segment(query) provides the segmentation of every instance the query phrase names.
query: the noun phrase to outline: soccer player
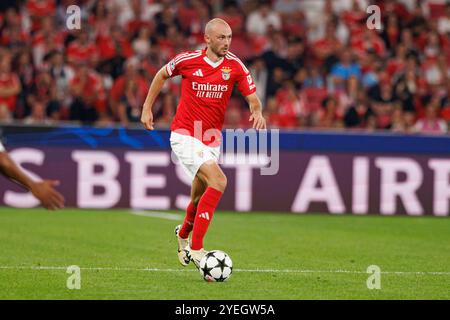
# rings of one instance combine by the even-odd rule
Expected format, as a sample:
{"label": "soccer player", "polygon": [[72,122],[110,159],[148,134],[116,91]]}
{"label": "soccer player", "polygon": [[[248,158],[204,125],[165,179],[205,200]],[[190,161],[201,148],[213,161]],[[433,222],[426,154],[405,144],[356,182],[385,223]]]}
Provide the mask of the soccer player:
{"label": "soccer player", "polygon": [[[266,129],[266,122],[262,114],[262,108],[260,100],[256,94],[256,87],[248,70],[237,56],[229,51],[233,31],[224,20],[216,18],[206,23],[204,38],[207,46],[202,50],[190,51],[179,54],[159,70],[152,82],[143,106],[141,121],[147,130],[154,130],[152,106],[166,80],[171,77],[182,76],[180,101],[172,123],[170,141],[172,150],[179,160],[182,167],[192,180],[191,197],[183,224],[175,228],[178,244],[178,260],[184,267],[192,260],[198,269],[201,258],[206,254],[203,244],[203,240],[216,208],[227,184],[227,179],[218,164],[221,140],[221,131],[227,104],[235,83],[248,104],[251,112],[249,121],[253,121],[253,129]],[[192,230],[192,236],[189,243],[189,236]]]}
{"label": "soccer player", "polygon": [[58,185],[58,181],[45,180],[41,182],[36,182],[30,179],[14,162],[9,156],[0,142],[0,173],[8,178],[12,181],[16,182],[30,191],[41,203],[46,209],[53,210],[61,208],[64,206],[65,199],[54,187]]}

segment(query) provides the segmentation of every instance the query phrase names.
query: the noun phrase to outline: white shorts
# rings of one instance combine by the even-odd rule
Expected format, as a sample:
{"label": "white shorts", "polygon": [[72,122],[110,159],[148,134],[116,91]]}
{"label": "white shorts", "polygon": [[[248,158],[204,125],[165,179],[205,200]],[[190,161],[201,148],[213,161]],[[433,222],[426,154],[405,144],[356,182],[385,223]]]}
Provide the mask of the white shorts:
{"label": "white shorts", "polygon": [[1,142],[0,143],[0,152],[6,151],[5,150],[5,149]]}
{"label": "white shorts", "polygon": [[220,146],[216,147],[210,147],[203,144],[200,140],[188,135],[183,135],[175,132],[171,132],[170,139],[171,148],[177,157],[181,166],[188,176],[189,176],[193,181],[201,165],[207,161],[212,160],[217,163],[219,161],[220,151]]}

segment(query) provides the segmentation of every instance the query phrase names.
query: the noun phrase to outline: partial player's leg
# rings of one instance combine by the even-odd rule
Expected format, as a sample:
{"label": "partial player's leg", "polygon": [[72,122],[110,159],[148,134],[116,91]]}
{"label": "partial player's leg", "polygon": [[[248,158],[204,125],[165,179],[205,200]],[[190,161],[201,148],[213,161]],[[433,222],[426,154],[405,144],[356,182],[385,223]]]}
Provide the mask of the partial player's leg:
{"label": "partial player's leg", "polygon": [[195,177],[192,184],[191,193],[191,201],[188,206],[186,210],[186,214],[182,225],[178,225],[175,229],[175,233],[177,237],[178,248],[177,251],[179,261],[183,266],[187,266],[190,262],[189,253],[189,235],[193,228],[197,207],[200,198],[206,189],[206,185],[197,177]]}
{"label": "partial player's leg", "polygon": [[191,248],[190,252],[191,258],[195,265],[198,267],[201,259],[206,252],[203,248],[203,240],[213,216],[214,212],[225,189],[227,184],[227,180],[225,175],[221,169],[215,161],[211,160],[202,164],[199,169],[196,176],[202,181],[206,188],[198,203],[196,216],[195,217],[191,242]]}
{"label": "partial player's leg", "polygon": [[182,226],[179,233],[179,237],[186,239],[189,235],[193,228],[197,207],[199,201],[206,189],[206,185],[196,176],[193,181],[191,189],[191,201],[188,206],[186,211],[186,215]]}

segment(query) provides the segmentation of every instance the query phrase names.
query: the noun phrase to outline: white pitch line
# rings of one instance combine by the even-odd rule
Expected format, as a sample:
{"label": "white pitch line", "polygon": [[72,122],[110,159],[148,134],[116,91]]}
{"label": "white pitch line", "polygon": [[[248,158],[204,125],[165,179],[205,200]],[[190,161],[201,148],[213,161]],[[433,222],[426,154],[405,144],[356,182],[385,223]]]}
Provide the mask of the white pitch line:
{"label": "white pitch line", "polygon": [[[306,270],[298,269],[300,270],[292,269],[279,270],[275,269],[242,269],[244,270],[235,269],[236,271],[247,272],[252,272],[275,273],[337,273],[360,274],[368,274],[364,271],[350,270]],[[384,274],[413,275],[411,274],[418,275],[450,275],[450,272],[433,272],[411,271],[381,271],[380,273]]]}
{"label": "white pitch line", "polygon": [[128,212],[134,215],[135,215],[147,217],[160,218],[175,221],[179,221],[184,219],[180,216],[180,215],[172,213],[160,212],[156,211],[136,210],[132,210]]}
{"label": "white pitch line", "polygon": [[[116,267],[80,267],[80,270],[97,271],[137,271],[160,272],[192,272],[197,270],[170,269],[150,268],[138,268]],[[43,270],[66,270],[69,266],[66,267],[62,266],[0,266],[0,269],[10,269]]]}
{"label": "white pitch line", "polygon": [[[354,270],[318,270],[296,269],[232,269],[237,272],[254,273],[336,273],[359,274],[367,274],[367,272]],[[194,269],[179,269],[157,268],[138,268],[116,267],[80,267],[81,270],[96,271],[133,271],[156,272],[198,272]],[[61,266],[0,266],[0,269],[27,270],[65,270],[69,267]],[[439,275],[450,276],[450,272],[418,271],[381,271],[382,274],[409,275]]]}

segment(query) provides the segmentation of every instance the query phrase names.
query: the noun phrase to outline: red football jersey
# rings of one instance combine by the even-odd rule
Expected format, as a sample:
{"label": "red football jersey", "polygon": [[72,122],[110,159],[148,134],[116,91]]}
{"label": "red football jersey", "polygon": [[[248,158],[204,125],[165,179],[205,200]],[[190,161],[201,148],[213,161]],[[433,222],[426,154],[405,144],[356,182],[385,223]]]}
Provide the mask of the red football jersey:
{"label": "red football jersey", "polygon": [[[233,90],[234,84],[237,83],[239,90],[244,97],[255,92],[256,88],[249,71],[240,60],[233,53],[228,52],[225,57],[214,63],[206,55],[206,49],[180,53],[166,65],[166,70],[170,77],[182,75],[181,90],[181,98],[177,108],[176,114],[172,123],[171,130],[176,131],[182,134],[188,134],[200,140],[205,144],[210,145],[214,142],[216,146],[218,142],[216,134],[213,138],[209,137],[211,130],[204,135],[207,130],[212,129],[221,130],[224,122],[226,107]],[[194,122],[196,126],[196,130],[194,132]],[[201,131],[199,126],[201,123]]]}

